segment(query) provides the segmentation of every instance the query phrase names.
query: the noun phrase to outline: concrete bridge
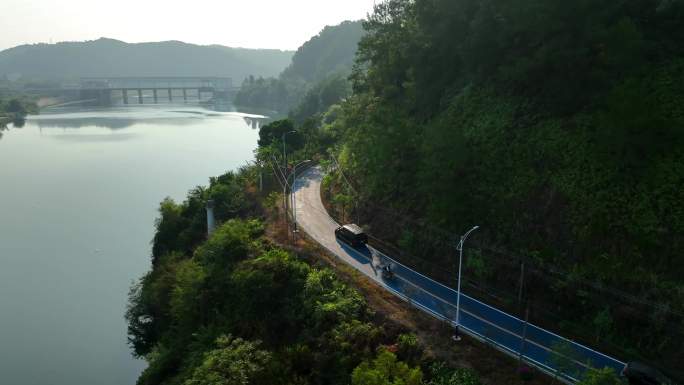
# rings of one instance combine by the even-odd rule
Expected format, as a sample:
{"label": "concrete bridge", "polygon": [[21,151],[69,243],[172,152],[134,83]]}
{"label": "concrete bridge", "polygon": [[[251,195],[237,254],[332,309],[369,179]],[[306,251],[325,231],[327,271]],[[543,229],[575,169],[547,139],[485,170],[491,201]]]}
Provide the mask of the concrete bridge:
{"label": "concrete bridge", "polygon": [[98,104],[111,104],[114,98],[120,97],[124,104],[134,103],[139,104],[181,101],[188,102],[188,100],[201,101],[204,96],[213,99],[230,99],[239,88],[232,85],[232,78],[224,77],[101,77],[97,78],[80,78],[80,99],[85,100],[97,100]]}

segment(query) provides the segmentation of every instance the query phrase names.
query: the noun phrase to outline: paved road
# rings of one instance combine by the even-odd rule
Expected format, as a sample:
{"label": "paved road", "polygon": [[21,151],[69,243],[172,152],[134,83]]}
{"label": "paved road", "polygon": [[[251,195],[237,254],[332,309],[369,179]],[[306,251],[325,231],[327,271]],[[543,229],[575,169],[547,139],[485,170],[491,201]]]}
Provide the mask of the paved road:
{"label": "paved road", "polygon": [[[320,168],[314,167],[304,172],[295,182],[297,221],[300,228],[315,240],[338,257],[375,281],[381,286],[429,314],[440,319],[454,320],[457,292],[410,269],[370,246],[359,248],[353,248],[335,239],[334,232],[338,225],[328,214],[322,203],[320,195],[320,184],[323,176]],[[526,324],[521,320],[461,293],[461,326],[465,331],[479,339],[492,344],[500,350],[517,357],[521,352],[527,361],[545,370],[553,373],[559,362],[568,360],[559,359],[558,346],[563,345],[568,352],[566,357],[575,363],[563,374],[568,382],[575,382],[590,367],[600,368],[610,367],[619,373],[624,368],[625,363],[576,343],[531,324]],[[380,266],[390,264],[395,274],[393,279],[387,280],[382,278]]]}

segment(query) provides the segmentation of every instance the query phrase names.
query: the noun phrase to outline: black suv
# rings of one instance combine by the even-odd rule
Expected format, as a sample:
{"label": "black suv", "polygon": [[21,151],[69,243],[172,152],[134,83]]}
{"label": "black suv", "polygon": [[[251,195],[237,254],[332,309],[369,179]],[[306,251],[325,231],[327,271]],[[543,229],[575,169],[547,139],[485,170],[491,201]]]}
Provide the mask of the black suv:
{"label": "black suv", "polygon": [[662,373],[656,369],[639,362],[629,362],[622,373],[628,380],[630,385],[676,385],[673,381],[669,379]]}
{"label": "black suv", "polygon": [[354,224],[348,224],[339,227],[335,230],[335,234],[336,238],[345,242],[349,244],[354,247],[358,247],[363,245],[367,243],[368,239],[367,235],[363,231],[358,225]]}

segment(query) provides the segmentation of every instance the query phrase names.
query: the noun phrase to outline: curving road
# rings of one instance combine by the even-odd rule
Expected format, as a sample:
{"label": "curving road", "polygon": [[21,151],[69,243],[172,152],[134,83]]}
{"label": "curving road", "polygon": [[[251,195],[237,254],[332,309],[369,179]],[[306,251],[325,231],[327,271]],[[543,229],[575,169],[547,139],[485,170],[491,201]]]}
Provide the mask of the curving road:
{"label": "curving road", "polygon": [[[372,247],[353,248],[336,240],[334,230],[339,226],[328,214],[321,200],[320,187],[323,176],[320,167],[313,167],[302,173],[296,180],[294,185],[297,222],[302,230],[332,253],[376,282],[382,287],[436,318],[450,321],[456,318],[455,303],[458,295],[456,291],[404,266]],[[569,359],[574,362],[574,367],[562,373],[566,382],[575,383],[590,368],[611,367],[619,374],[625,366],[625,363],[562,337],[534,325],[530,324],[468,296],[461,293],[461,328],[470,335],[494,345],[500,350],[515,357],[523,356],[526,361],[547,372],[556,373],[556,367]],[[382,278],[380,266],[390,264],[395,274],[393,279],[387,280]],[[559,351],[567,352],[561,356]]]}

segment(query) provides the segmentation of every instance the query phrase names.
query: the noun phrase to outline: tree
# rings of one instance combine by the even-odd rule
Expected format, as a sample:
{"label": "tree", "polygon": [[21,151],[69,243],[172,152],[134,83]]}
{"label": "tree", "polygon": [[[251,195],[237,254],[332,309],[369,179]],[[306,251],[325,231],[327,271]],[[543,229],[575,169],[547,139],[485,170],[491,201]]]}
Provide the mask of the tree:
{"label": "tree", "polygon": [[272,356],[269,352],[259,349],[260,343],[247,341],[227,335],[219,337],[216,341],[216,348],[206,353],[202,362],[194,371],[191,377],[183,385],[254,385],[261,384],[268,385],[267,370],[271,360]]}
{"label": "tree", "polygon": [[14,114],[18,116],[22,116],[26,115],[27,111],[24,105],[20,100],[15,98],[16,99],[11,99],[7,104],[6,111]]}
{"label": "tree", "polygon": [[354,201],[354,199],[351,195],[339,193],[334,196],[332,200],[337,205],[341,208],[341,220],[344,221],[346,220],[346,216],[347,210],[351,205]]}
{"label": "tree", "polygon": [[423,376],[420,367],[411,368],[405,363],[397,360],[396,356],[392,353],[383,349],[378,354],[376,358],[371,361],[365,361],[355,368],[352,374],[352,385],[421,385]]}
{"label": "tree", "polygon": [[[259,131],[259,136],[258,145],[261,147],[276,145],[277,151],[282,152],[282,145],[283,135],[296,129],[295,128],[293,122],[288,119],[284,119],[275,121],[261,127]],[[286,150],[288,152],[302,148],[304,143],[302,137],[296,133],[287,135],[285,139],[286,143]]]}
{"label": "tree", "polygon": [[403,360],[410,363],[414,363],[418,362],[421,357],[423,353],[423,349],[420,344],[417,335],[410,333],[405,333],[399,335],[397,339],[397,355]]}
{"label": "tree", "polygon": [[551,355],[550,359],[552,366],[555,370],[554,375],[554,383],[561,377],[571,377],[576,378],[578,377],[577,354],[571,343],[563,340],[559,340],[552,345],[551,350]]}
{"label": "tree", "polygon": [[612,328],[613,324],[613,320],[610,311],[611,310],[607,307],[602,310],[594,317],[593,322],[595,329],[595,337],[597,343],[603,336],[603,339],[609,338]]}
{"label": "tree", "polygon": [[602,369],[596,370],[591,370],[587,371],[585,378],[576,385],[624,385],[623,381],[616,375],[615,371],[611,368],[606,367]]}

